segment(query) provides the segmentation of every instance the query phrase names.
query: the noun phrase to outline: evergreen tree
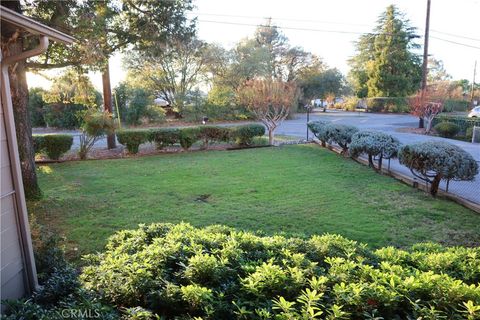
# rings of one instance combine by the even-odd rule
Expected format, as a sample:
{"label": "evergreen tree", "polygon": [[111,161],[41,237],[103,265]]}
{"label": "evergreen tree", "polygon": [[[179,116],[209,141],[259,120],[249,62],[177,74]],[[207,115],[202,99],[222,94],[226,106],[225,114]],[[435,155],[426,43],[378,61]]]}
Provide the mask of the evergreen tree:
{"label": "evergreen tree", "polygon": [[415,29],[409,26],[409,22],[395,6],[391,4],[379,18],[377,26],[372,35],[363,36],[357,44],[358,55],[350,61],[352,68],[350,76],[357,93],[360,97],[364,96],[373,97],[397,97],[410,95],[418,89],[421,78],[421,61],[419,56],[411,51],[419,47],[413,40],[417,37],[414,33]]}

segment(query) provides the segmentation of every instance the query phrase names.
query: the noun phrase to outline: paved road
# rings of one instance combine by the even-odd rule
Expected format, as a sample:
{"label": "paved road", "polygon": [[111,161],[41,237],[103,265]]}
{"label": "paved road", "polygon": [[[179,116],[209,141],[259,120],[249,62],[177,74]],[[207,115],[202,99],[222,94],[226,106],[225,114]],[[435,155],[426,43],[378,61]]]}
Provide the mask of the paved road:
{"label": "paved road", "polygon": [[[480,144],[474,144],[455,140],[395,131],[403,127],[416,127],[418,124],[418,119],[410,115],[358,113],[335,111],[330,111],[326,113],[320,112],[311,113],[310,120],[327,120],[344,124],[354,125],[361,129],[379,130],[390,134],[396,137],[402,144],[412,143],[430,140],[445,140],[462,148],[471,154],[480,165]],[[480,204],[480,173],[473,182],[451,182],[449,186],[449,191],[462,197]],[[294,119],[284,121],[275,133],[278,134],[294,136],[305,139],[306,137],[306,114],[297,114]],[[412,176],[411,172],[405,167],[399,164],[397,160],[391,160],[391,169],[402,173],[406,175]],[[79,131],[64,131],[64,133],[75,135],[73,149],[78,149],[79,141]],[[101,139],[96,143],[95,148],[103,149],[107,147],[106,139]],[[440,187],[445,190],[445,185],[443,182]],[[310,132],[308,137],[312,138],[313,134]],[[33,133],[40,133],[37,129]]]}

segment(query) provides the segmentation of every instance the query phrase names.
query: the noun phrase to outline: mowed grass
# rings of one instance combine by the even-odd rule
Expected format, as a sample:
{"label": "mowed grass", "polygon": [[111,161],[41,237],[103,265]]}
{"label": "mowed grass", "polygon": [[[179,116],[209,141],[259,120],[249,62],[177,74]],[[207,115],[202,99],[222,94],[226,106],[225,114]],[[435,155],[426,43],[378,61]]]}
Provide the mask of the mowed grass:
{"label": "mowed grass", "polygon": [[30,210],[38,220],[51,226],[67,240],[69,250],[78,247],[78,253],[87,253],[102,249],[108,237],[117,230],[135,228],[142,223],[186,221],[196,226],[223,224],[246,230],[261,231],[266,234],[283,233],[289,235],[305,235],[335,233],[378,247],[387,245],[404,246],[423,241],[432,241],[452,245],[480,245],[480,215],[448,200],[436,199],[386,176],[381,175],[362,165],[314,145],[298,145],[272,148],[249,149],[236,151],[206,151],[113,160],[74,162],[44,166],[39,169],[39,180],[45,197],[40,201],[29,204]]}

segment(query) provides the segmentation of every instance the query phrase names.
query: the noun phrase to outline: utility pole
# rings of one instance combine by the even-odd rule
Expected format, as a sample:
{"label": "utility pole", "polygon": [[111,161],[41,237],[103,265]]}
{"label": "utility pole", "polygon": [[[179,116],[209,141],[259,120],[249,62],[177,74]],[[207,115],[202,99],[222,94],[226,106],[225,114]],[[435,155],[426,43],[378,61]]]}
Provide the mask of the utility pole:
{"label": "utility pole", "polygon": [[476,77],[476,73],[477,61],[475,60],[473,76],[473,79],[471,87],[471,101],[470,101],[472,109],[475,106],[473,105],[474,95],[475,83]]}
{"label": "utility pole", "polygon": [[[423,96],[425,91],[427,87],[428,63],[428,52],[429,34],[430,14],[431,0],[427,0],[426,24],[425,28],[424,45],[423,61],[422,68],[422,83],[421,81],[422,100],[423,102]],[[419,128],[423,128],[424,127],[424,123],[423,118],[419,118]]]}

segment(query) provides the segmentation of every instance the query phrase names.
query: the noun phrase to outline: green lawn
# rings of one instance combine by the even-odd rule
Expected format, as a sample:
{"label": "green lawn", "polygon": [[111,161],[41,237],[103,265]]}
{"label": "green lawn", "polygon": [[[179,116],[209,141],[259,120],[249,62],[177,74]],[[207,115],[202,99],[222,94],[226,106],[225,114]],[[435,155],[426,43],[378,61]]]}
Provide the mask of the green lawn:
{"label": "green lawn", "polygon": [[186,221],[198,226],[222,224],[250,230],[261,230],[267,234],[282,232],[288,234],[303,234],[338,233],[352,239],[367,243],[374,247],[389,245],[404,246],[427,240],[449,244],[480,245],[480,215],[448,200],[436,199],[386,176],[379,175],[370,169],[315,145],[299,145],[274,148],[251,149],[236,151],[206,151],[114,160],[71,162],[40,167],[39,177],[44,196],[43,200],[29,204],[30,210],[39,221],[49,224],[67,238],[69,250],[78,245],[79,254],[102,249],[108,236],[119,229],[134,228],[141,223]]}

